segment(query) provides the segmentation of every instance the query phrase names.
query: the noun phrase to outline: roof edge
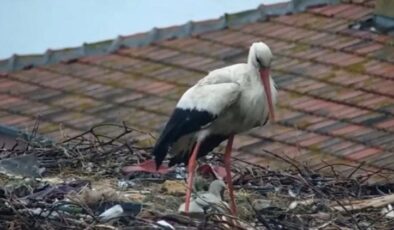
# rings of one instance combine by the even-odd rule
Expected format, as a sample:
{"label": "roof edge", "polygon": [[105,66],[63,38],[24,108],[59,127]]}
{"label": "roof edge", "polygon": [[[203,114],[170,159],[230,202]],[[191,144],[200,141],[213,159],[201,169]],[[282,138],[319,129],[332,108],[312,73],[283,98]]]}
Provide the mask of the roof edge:
{"label": "roof edge", "polygon": [[[30,132],[22,130],[13,126],[9,126],[0,124],[0,135],[4,135],[5,136],[17,140],[15,139],[20,138],[23,140],[28,141],[33,140],[38,141],[42,144],[53,144],[54,142],[52,139],[38,134],[34,134]],[[0,139],[0,144],[2,144],[1,141]]]}
{"label": "roof edge", "polygon": [[160,41],[171,39],[188,37],[199,34],[221,30],[230,27],[235,27],[254,22],[266,20],[268,16],[278,16],[291,13],[303,12],[310,7],[321,5],[336,4],[341,0],[293,0],[291,1],[268,5],[262,4],[255,9],[248,10],[230,14],[225,14],[217,19],[206,20],[196,22],[190,21],[182,25],[160,28],[154,28],[147,32],[134,34],[129,36],[119,36],[115,39],[111,40],[107,40],[91,43],[83,43],[82,46],[55,50],[48,49],[44,54],[24,55],[14,55],[7,59],[0,60],[0,73],[5,73],[34,67],[44,65],[74,60],[79,58],[112,53],[123,47],[136,47],[145,46]]}

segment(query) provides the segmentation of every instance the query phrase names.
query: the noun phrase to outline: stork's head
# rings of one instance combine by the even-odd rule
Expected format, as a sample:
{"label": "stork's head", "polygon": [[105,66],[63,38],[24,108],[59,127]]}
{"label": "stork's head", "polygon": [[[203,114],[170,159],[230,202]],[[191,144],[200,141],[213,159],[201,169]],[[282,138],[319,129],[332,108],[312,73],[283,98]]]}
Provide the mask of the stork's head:
{"label": "stork's head", "polygon": [[273,105],[271,91],[271,87],[270,70],[272,58],[272,53],[269,47],[265,43],[261,42],[254,42],[250,48],[248,59],[248,63],[258,70],[261,80],[268,102],[270,115],[272,120],[276,119],[275,118]]}
{"label": "stork's head", "polygon": [[270,68],[272,59],[272,53],[270,49],[265,43],[261,42],[256,42],[251,45],[249,52],[248,61],[248,62],[254,66],[254,67],[259,69],[266,68]]}

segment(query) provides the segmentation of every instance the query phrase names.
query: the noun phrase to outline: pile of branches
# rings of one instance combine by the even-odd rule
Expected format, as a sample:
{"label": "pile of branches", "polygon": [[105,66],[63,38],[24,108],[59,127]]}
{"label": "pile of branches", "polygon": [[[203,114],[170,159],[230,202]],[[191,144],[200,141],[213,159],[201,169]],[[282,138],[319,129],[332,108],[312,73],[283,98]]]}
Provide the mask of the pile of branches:
{"label": "pile of branches", "polygon": [[[83,180],[51,185],[38,179],[24,180],[23,185],[10,187],[3,185],[0,191],[0,228],[11,229],[172,229],[347,229],[390,229],[394,224],[394,212],[391,205],[394,201],[394,184],[389,183],[372,185],[368,184],[368,177],[382,172],[368,172],[363,176],[353,177],[357,171],[364,170],[363,165],[349,166],[354,168],[350,175],[343,176],[335,172],[335,166],[326,166],[332,168],[332,174],[323,174],[304,165],[285,159],[291,165],[287,170],[274,170],[256,165],[234,158],[233,165],[233,181],[237,194],[239,213],[237,217],[222,213],[210,213],[200,216],[188,216],[179,214],[176,210],[159,211],[152,206],[141,204],[142,209],[137,212],[125,214],[114,220],[103,221],[100,217],[101,213],[116,203],[88,205],[67,198],[70,192],[78,193],[91,186],[89,181]],[[150,158],[150,147],[142,147],[136,144],[139,135],[149,135],[125,125],[102,124],[76,136],[68,138],[59,143],[44,141],[36,135],[26,140],[22,148],[18,147],[8,148],[3,147],[0,151],[0,167],[3,161],[25,156],[33,156],[37,158],[38,168],[45,168],[44,176],[61,174],[66,170],[85,174],[119,178],[123,176],[120,169],[125,165],[137,164]],[[212,153],[205,161],[212,165],[222,165],[222,154]],[[281,157],[270,152],[275,157]],[[25,170],[24,175],[30,172]]]}
{"label": "pile of branches", "polygon": [[143,147],[137,146],[135,137],[149,134],[130,127],[124,124],[99,124],[80,134],[70,137],[66,137],[60,142],[55,142],[41,137],[37,133],[35,128],[29,137],[23,139],[19,138],[16,145],[8,149],[3,146],[0,150],[0,159],[5,159],[25,155],[30,155],[36,157],[41,167],[46,168],[46,175],[56,175],[69,169],[82,168],[81,173],[111,176],[116,176],[120,171],[121,167],[127,164],[137,164],[145,160],[150,157],[150,147]]}
{"label": "pile of branches", "polygon": [[[287,170],[270,170],[244,161],[239,168],[235,162],[234,177],[235,188],[251,191],[258,193],[254,200],[248,200],[254,212],[255,226],[259,226],[265,229],[366,229],[391,229],[394,224],[394,211],[392,207],[394,200],[394,183],[374,184],[369,184],[368,179],[372,176],[380,173],[383,178],[388,172],[381,170],[373,172],[363,168],[363,164],[357,166],[347,165],[353,169],[349,175],[342,175],[336,172],[332,165],[332,174],[320,174],[318,170],[313,170],[289,159],[283,159],[289,162],[293,167]],[[352,177],[359,170],[366,172],[359,176]],[[270,153],[278,157],[278,155]]]}

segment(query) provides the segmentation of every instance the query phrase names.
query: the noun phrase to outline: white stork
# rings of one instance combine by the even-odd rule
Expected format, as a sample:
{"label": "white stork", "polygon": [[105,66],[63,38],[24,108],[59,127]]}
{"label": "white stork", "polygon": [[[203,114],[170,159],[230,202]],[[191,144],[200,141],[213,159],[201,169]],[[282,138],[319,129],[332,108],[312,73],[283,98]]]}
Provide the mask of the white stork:
{"label": "white stork", "polygon": [[258,126],[266,125],[270,115],[274,121],[274,105],[276,101],[277,92],[270,74],[270,67],[272,59],[271,49],[264,42],[255,42],[250,48],[247,63],[237,64],[212,71],[183,94],[153,149],[153,155],[158,169],[168,153],[172,156],[170,160],[169,166],[183,162],[188,165],[188,181],[185,205],[185,212],[189,212],[191,193],[196,165],[196,158],[207,154],[225,140],[228,140],[224,156],[224,163],[226,171],[226,180],[228,185],[231,201],[231,212],[236,216],[236,207],[234,198],[230,165],[231,161],[231,152],[234,135],[248,130]]}

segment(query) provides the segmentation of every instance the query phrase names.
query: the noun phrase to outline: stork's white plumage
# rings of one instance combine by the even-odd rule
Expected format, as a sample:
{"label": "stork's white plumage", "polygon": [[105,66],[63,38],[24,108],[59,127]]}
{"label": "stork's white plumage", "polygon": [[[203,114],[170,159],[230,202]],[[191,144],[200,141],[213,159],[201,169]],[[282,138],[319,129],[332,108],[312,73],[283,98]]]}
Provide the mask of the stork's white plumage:
{"label": "stork's white plumage", "polygon": [[188,187],[184,211],[188,212],[193,178],[196,164],[196,158],[208,153],[222,142],[228,139],[224,162],[226,170],[231,202],[231,208],[234,215],[236,211],[231,180],[230,164],[232,143],[234,135],[265,124],[269,118],[269,113],[274,120],[274,110],[273,106],[276,102],[277,93],[269,72],[272,58],[271,50],[267,45],[261,42],[256,42],[250,48],[247,63],[233,65],[212,71],[195,85],[187,90],[180,99],[171,117],[152,151],[158,168],[168,153],[172,156],[170,160],[170,166],[175,164],[184,162],[189,166]]}

